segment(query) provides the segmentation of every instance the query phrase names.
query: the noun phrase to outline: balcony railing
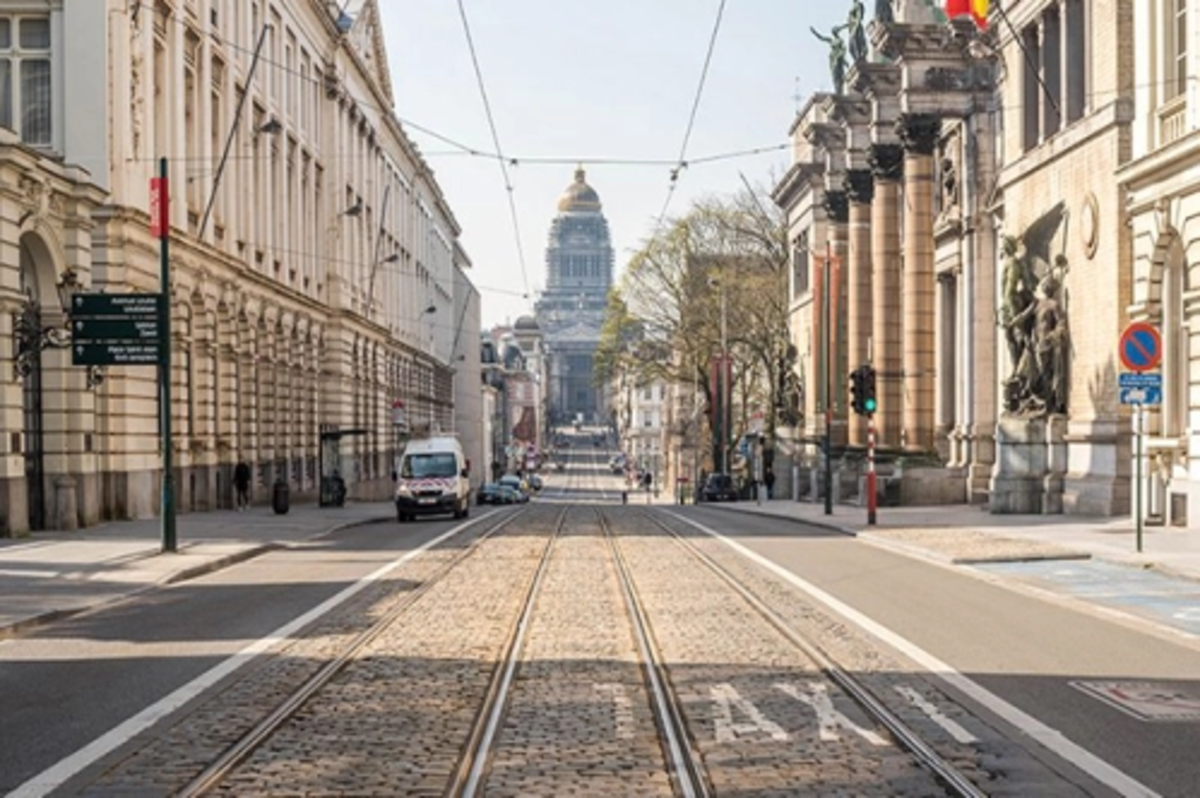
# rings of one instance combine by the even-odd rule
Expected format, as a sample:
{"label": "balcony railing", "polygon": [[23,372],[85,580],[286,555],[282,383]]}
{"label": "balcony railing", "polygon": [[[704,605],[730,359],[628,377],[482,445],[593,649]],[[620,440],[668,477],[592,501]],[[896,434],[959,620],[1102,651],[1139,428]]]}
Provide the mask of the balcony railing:
{"label": "balcony railing", "polygon": [[1160,107],[1158,111],[1159,146],[1163,147],[1182,137],[1186,132],[1186,114],[1187,108],[1185,95],[1180,95]]}

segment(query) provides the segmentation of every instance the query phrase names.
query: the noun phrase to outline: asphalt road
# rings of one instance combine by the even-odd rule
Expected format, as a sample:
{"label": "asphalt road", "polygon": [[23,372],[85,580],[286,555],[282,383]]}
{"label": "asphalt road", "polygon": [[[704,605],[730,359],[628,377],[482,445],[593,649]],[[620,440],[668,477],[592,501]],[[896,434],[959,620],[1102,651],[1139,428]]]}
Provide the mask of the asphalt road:
{"label": "asphalt road", "polygon": [[192,680],[394,560],[454,527],[450,520],[428,520],[402,526],[391,523],[352,528],[297,549],[276,551],[224,570],[53,625],[36,634],[0,643],[0,699],[4,721],[0,726],[0,793],[6,793],[87,745]]}
{"label": "asphalt road", "polygon": [[[683,512],[773,561],[951,667],[956,672],[1163,795],[1195,795],[1200,780],[1200,648],[1196,642],[1132,618],[1037,593],[1013,584],[891,552],[848,537],[787,521],[730,513],[703,507],[687,507]],[[1195,710],[1191,718],[1172,722],[1139,719],[1130,712],[1158,705],[1164,712]],[[1143,700],[1120,707],[1097,696],[1113,694]]]}

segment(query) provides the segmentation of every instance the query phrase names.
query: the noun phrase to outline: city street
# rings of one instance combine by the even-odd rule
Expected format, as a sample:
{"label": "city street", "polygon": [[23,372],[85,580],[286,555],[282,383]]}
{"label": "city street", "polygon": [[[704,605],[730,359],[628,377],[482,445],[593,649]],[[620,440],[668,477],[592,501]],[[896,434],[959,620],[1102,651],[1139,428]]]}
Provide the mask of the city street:
{"label": "city street", "polygon": [[0,789],[17,794],[475,794],[498,795],[626,794],[1187,795],[1200,780],[1200,764],[1189,754],[1200,742],[1197,640],[1189,634],[1003,573],[946,564],[791,519],[757,514],[754,502],[678,507],[648,491],[634,492],[607,466],[612,451],[579,434],[530,504],[498,509],[474,506],[467,522],[436,518],[400,525],[392,521],[347,527],[56,622],[43,623],[0,643],[0,697],[7,709],[0,739]]}

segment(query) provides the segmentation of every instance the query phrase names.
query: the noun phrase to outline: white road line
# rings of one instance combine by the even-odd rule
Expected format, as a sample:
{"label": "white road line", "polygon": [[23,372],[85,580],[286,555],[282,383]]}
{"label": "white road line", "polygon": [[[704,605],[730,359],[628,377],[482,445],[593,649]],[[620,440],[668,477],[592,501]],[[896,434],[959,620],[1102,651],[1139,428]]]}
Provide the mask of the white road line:
{"label": "white road line", "polygon": [[312,609],[281,626],[265,637],[248,645],[240,651],[110,730],[87,745],[28,780],[8,794],[8,798],[30,798],[47,795],[100,759],[126,743],[257,657],[331,611],[408,561],[488,517],[489,513],[470,520],[379,568]]}
{"label": "white road line", "polygon": [[933,704],[927,700],[911,687],[897,685],[894,689],[911,703],[923,712],[934,722],[940,726],[958,742],[965,745],[972,745],[979,742],[977,738],[958,723],[944,714]]}
{"label": "white road line", "polygon": [[1126,796],[1158,796],[1154,791],[1070,740],[1060,732],[1048,726],[957,671],[947,664],[881,624],[774,562],[702,524],[669,510],[664,510],[668,515],[691,526],[720,541],[735,551],[806,593],[920,664],[930,672],[977,701],[1021,730],[1045,747],[1078,767],[1107,786]]}

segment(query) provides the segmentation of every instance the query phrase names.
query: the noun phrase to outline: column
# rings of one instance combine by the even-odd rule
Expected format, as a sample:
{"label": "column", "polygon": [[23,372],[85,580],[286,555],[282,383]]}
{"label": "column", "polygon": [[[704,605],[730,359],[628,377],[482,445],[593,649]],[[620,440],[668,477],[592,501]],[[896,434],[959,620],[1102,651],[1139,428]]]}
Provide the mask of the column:
{"label": "column", "polygon": [[899,121],[898,129],[905,151],[904,174],[904,269],[902,307],[903,329],[903,407],[902,448],[912,452],[930,452],[934,451],[935,367],[935,339],[933,209],[933,156],[942,123],[937,117],[925,114],[908,114]]}
{"label": "column", "polygon": [[[871,206],[874,188],[873,178],[869,169],[852,169],[847,172],[845,181],[849,202],[848,225],[847,291],[847,370],[853,370],[868,362],[870,354],[868,344],[873,335],[871,224]],[[865,447],[867,430],[866,418],[850,412],[849,417],[849,445],[853,447]]]}
{"label": "column", "polygon": [[874,144],[867,155],[874,181],[874,195],[871,212],[872,322],[873,362],[877,369],[877,393],[879,405],[875,420],[877,446],[882,449],[898,449],[900,445],[901,415],[901,356],[900,235],[899,231],[900,209],[899,181],[903,172],[903,150],[899,144]]}
{"label": "column", "polygon": [[847,442],[846,418],[849,414],[846,341],[847,331],[847,292],[846,285],[848,250],[847,244],[849,200],[844,190],[830,190],[825,192],[824,203],[828,225],[827,229],[828,253],[830,261],[827,273],[829,284],[822,289],[828,298],[828,349],[825,353],[829,395],[833,413],[832,442],[834,446],[845,446]]}

